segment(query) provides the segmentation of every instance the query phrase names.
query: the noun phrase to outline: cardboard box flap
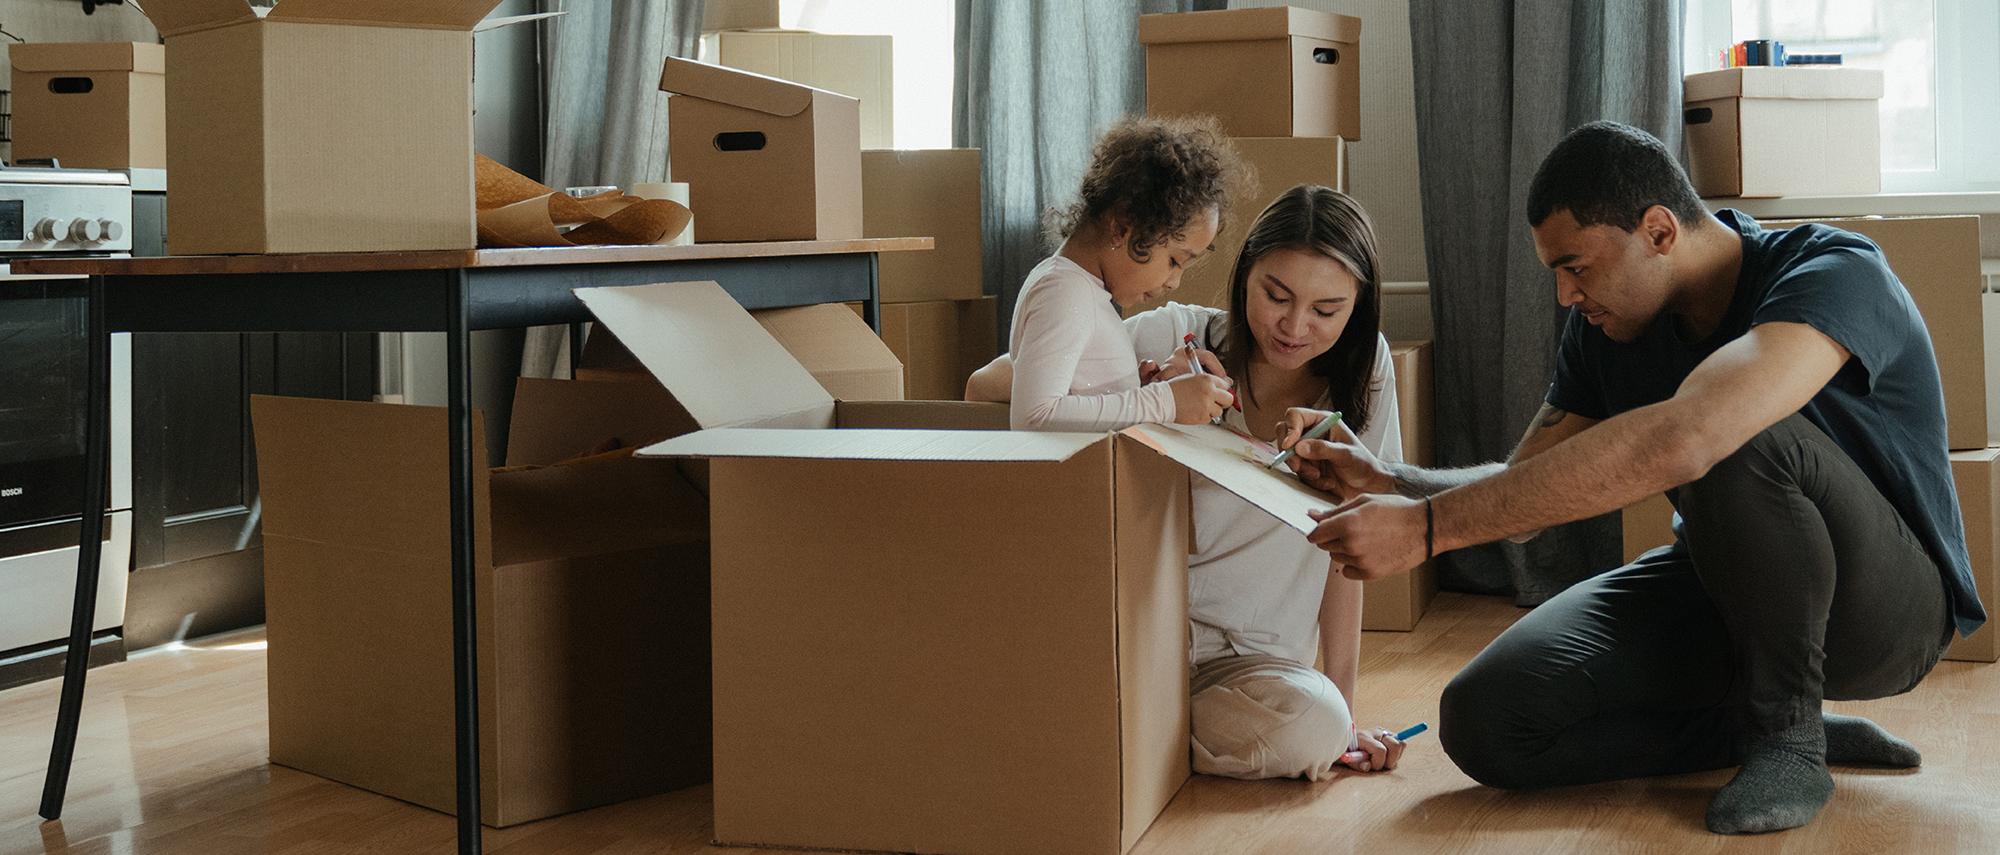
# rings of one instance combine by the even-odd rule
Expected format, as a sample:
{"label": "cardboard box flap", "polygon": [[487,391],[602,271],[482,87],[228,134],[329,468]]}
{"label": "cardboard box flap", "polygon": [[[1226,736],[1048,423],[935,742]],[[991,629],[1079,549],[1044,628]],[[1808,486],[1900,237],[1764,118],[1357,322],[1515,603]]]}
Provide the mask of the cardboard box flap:
{"label": "cardboard box flap", "polygon": [[704,540],[708,532],[707,500],[668,463],[634,460],[630,448],[555,465],[494,470],[491,474],[489,514],[493,524],[492,565],[499,566],[551,559],[594,555]]}
{"label": "cardboard box flap", "polygon": [[701,431],[640,449],[639,457],[714,458],[754,458],[962,462],[1061,462],[1106,439],[1103,434],[1006,431],[915,430],[818,430],[728,429]]}
{"label": "cardboard box flap", "polygon": [[1288,470],[1274,471],[1257,461],[1269,461],[1268,446],[1254,442],[1219,426],[1142,424],[1121,432],[1210,480],[1301,533],[1309,533],[1317,526],[1307,512],[1334,508],[1337,503],[1332,497],[1306,486]]}
{"label": "cardboard box flap", "polygon": [[760,74],[672,57],[667,57],[659,88],[667,92],[740,107],[771,115],[788,117],[800,114],[810,107],[816,94],[851,100],[848,96]]}
{"label": "cardboard box flap", "polygon": [[813,376],[715,282],[683,282],[637,286],[576,289],[575,294],[703,428],[754,426],[823,428],[832,426],[833,399]]}
{"label": "cardboard box flap", "polygon": [[284,21],[459,30],[471,30],[497,6],[502,0],[423,0],[417,3],[406,0],[280,0],[266,16],[271,21]]}
{"label": "cardboard box flap", "polygon": [[671,396],[649,377],[642,374],[633,379],[616,381],[583,381],[518,377],[505,453],[507,466],[548,465],[613,448],[641,446],[700,429]]}
{"label": "cardboard box flap", "polygon": [[164,38],[196,30],[214,28],[258,19],[261,15],[245,0],[152,0],[146,4],[145,14]]}
{"label": "cardboard box flap", "polygon": [[[852,311],[838,303],[759,311],[752,316],[800,363],[815,375],[829,378],[875,376],[891,376],[896,387],[900,389],[903,366],[886,344]],[[846,401],[857,395],[832,393]]]}
{"label": "cardboard box flap", "polygon": [[559,11],[506,16],[481,20],[472,28],[475,33],[484,32],[521,23],[564,16],[568,13]]}
{"label": "cardboard box flap", "polygon": [[132,71],[142,73],[164,73],[165,50],[162,45],[125,42],[97,42],[93,43],[38,43],[9,45],[9,56],[12,67],[16,72],[49,73],[99,71]]}
{"label": "cardboard box flap", "polygon": [[1884,95],[1883,78],[1880,70],[1842,67],[1812,68],[1768,67],[1739,67],[1687,75],[1684,79],[1684,101],[1689,103],[1731,97],[1781,99],[1879,99]]}
{"label": "cardboard box flap", "polygon": [[1221,42],[1287,38],[1293,36],[1351,44],[1359,42],[1362,20],[1356,17],[1293,7],[1275,7],[1141,15],[1137,35],[1142,44],[1189,42]]}

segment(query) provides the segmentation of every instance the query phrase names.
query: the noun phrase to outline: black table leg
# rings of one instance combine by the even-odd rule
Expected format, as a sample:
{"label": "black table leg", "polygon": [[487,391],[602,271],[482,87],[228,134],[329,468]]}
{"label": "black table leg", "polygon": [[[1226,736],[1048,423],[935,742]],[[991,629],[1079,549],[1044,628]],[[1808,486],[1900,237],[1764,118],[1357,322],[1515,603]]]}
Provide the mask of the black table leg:
{"label": "black table leg", "polygon": [[106,503],[109,432],[110,360],[110,339],[105,310],[105,279],[94,275],[88,283],[88,394],[83,440],[86,461],[77,580],[56,728],[39,813],[47,820],[60,819],[78,730],[96,607]]}
{"label": "black table leg", "polygon": [[879,279],[879,254],[871,252],[867,254],[868,258],[869,297],[864,304],[863,320],[879,335],[880,331],[880,311],[881,301]]}
{"label": "black table leg", "polygon": [[576,372],[581,360],[585,341],[585,322],[576,322],[568,325],[568,349],[570,372],[570,379],[576,379]]}
{"label": "black table leg", "polygon": [[473,486],[472,425],[468,275],[463,269],[450,272],[447,323],[452,564],[451,568],[454,645],[458,851],[464,855],[475,855],[481,851],[478,697],[477,690],[477,636],[475,632]]}

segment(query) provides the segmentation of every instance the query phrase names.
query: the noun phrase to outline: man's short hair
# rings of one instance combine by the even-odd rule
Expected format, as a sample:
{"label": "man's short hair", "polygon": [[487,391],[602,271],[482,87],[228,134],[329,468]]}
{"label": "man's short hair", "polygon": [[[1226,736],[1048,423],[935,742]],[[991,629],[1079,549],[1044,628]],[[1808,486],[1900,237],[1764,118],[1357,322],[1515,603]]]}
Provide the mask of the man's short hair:
{"label": "man's short hair", "polygon": [[1544,159],[1532,181],[1526,210],[1531,227],[1538,227],[1557,210],[1568,210],[1580,226],[1611,225],[1628,232],[1635,231],[1645,212],[1654,205],[1664,206],[1684,223],[1692,223],[1708,214],[1678,161],[1657,138],[1638,128],[1611,121],[1597,121],[1582,126],[1567,134]]}

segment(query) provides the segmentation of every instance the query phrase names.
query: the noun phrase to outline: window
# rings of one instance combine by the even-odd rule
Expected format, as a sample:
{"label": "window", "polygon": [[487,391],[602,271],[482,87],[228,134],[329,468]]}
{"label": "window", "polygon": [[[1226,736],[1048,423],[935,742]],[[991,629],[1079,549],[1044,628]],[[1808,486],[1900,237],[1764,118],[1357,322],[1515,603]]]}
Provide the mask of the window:
{"label": "window", "polygon": [[831,34],[887,34],[893,38],[894,140],[898,149],[945,148],[952,145],[955,18],[955,4],[941,0],[805,0],[799,9],[799,28]]}
{"label": "window", "polygon": [[1689,72],[1719,67],[1719,51],[1731,42],[1752,39],[1772,39],[1783,43],[1788,53],[1841,53],[1849,66],[1879,69],[1884,73],[1884,94],[1881,104],[1883,187],[1886,192],[2000,190],[2000,0],[1688,0],[1684,61]]}

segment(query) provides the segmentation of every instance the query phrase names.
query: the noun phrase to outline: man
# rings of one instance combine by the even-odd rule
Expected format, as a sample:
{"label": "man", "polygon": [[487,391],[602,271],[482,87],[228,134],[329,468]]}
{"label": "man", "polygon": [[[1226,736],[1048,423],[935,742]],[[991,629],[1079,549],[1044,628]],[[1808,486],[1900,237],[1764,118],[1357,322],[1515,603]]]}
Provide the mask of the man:
{"label": "man", "polygon": [[1707,213],[1674,158],[1655,138],[1627,126],[1602,121],[1574,130],[1547,156],[1532,183],[1527,210],[1538,256],[1555,274],[1559,303],[1570,310],[1545,406],[1507,463],[1444,471],[1381,464],[1349,441],[1303,442],[1295,467],[1307,481],[1344,499],[1310,537],[1359,579],[1408,571],[1430,555],[1603,514],[1665,490],[1677,506],[1676,542],[1558,594],[1501,635],[1450,683],[1441,700],[1440,738],[1447,753],[1470,776],[1493,787],[1532,788],[1740,766],[1707,808],[1707,827],[1720,834],[1775,831],[1807,824],[1832,796],[1828,763],[1916,767],[1918,751],[1864,719],[1821,713],[1822,699],[1875,699],[1908,691],[1934,666],[1953,629],[1970,634],[1986,617],[1973,587],[1948,457],[1942,389],[1926,325],[1875,245],[1854,234],[1816,225],[1769,232],[1739,212]]}

